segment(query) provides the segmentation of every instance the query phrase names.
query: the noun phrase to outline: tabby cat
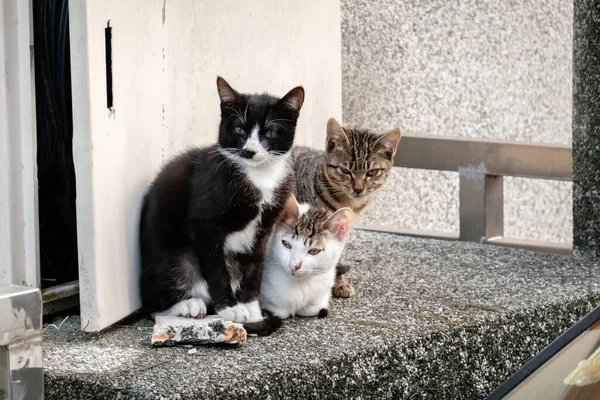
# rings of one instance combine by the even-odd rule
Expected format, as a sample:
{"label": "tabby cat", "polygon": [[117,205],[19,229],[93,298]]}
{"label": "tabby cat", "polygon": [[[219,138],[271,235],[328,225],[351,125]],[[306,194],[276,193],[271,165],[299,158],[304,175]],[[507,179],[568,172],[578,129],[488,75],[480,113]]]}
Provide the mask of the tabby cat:
{"label": "tabby cat", "polygon": [[336,266],[343,250],[354,214],[349,208],[342,208],[333,213],[321,207],[310,207],[305,204],[298,204],[293,195],[289,197],[280,222],[276,226],[268,242],[260,294],[260,305],[278,317],[285,319],[291,316],[316,317],[324,318],[328,315],[329,302],[336,275]]}
{"label": "tabby cat", "polygon": [[223,79],[218,77],[217,87],[220,98],[221,118],[217,145],[189,150],[167,163],[154,180],[144,200],[140,225],[140,235],[142,274],[140,284],[143,307],[150,313],[201,318],[210,309],[226,320],[243,323],[248,333],[269,334],[281,326],[281,320],[269,314],[263,317],[258,300],[266,243],[291,191],[293,178],[289,166],[290,150],[293,144],[297,120],[304,100],[304,91],[301,86],[294,88],[281,99],[265,94],[239,94]]}
{"label": "tabby cat", "polygon": [[[342,127],[336,119],[332,118],[327,123],[326,150],[322,151],[300,146],[295,147],[292,151],[292,158],[295,180],[293,191],[299,202],[327,208],[332,211],[348,206],[357,216],[366,207],[372,197],[385,183],[393,165],[393,161],[401,136],[399,129],[394,129],[386,133],[375,133],[367,130],[346,128]],[[337,274],[333,294],[337,297],[352,297],[355,292],[353,286],[346,280],[345,275],[349,268],[343,264],[344,253],[343,253],[337,268]]]}

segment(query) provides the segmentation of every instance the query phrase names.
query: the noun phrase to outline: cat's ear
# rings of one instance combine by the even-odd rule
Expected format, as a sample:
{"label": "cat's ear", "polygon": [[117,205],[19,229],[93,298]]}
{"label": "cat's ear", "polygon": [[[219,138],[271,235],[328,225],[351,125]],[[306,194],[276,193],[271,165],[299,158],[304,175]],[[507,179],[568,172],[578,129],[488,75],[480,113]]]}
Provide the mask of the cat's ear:
{"label": "cat's ear", "polygon": [[378,142],[382,145],[383,150],[385,153],[388,159],[392,160],[396,153],[397,147],[400,141],[401,137],[401,133],[399,129],[395,129],[383,134]]}
{"label": "cat's ear", "polygon": [[304,102],[305,94],[303,87],[299,86],[289,91],[285,96],[278,101],[277,106],[291,113],[296,120],[299,116],[300,110]]}
{"label": "cat's ear", "polygon": [[217,79],[217,86],[218,92],[222,105],[229,105],[237,103],[241,100],[241,95],[228,84],[222,77],[218,76]]}
{"label": "cat's ear", "polygon": [[327,129],[326,150],[328,153],[332,152],[336,148],[345,146],[348,142],[348,138],[345,133],[343,128],[339,122],[334,118],[330,118],[327,123]]}
{"label": "cat's ear", "polygon": [[300,215],[300,210],[299,205],[294,195],[290,194],[288,198],[280,215],[279,222],[283,224],[289,224],[297,221]]}
{"label": "cat's ear", "polygon": [[324,228],[331,232],[338,241],[342,241],[346,239],[349,233],[350,226],[354,219],[355,215],[350,208],[345,207],[338,210],[334,213],[324,222]]}

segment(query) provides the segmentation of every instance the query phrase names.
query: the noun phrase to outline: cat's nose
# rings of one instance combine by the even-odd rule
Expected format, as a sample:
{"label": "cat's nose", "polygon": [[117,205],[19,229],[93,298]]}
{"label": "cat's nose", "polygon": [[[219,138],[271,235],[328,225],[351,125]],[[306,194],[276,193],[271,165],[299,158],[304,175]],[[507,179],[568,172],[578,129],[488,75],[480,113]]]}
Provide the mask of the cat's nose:
{"label": "cat's nose", "polygon": [[364,190],[364,188],[362,187],[354,187],[353,189],[356,194],[359,194],[363,192]]}
{"label": "cat's nose", "polygon": [[301,269],[302,265],[302,262],[301,262],[297,264],[291,264],[290,263],[289,268],[292,273],[294,273],[300,269]]}
{"label": "cat's nose", "polygon": [[245,158],[251,159],[256,155],[256,151],[246,149],[245,151],[244,149],[244,154],[243,154]]}

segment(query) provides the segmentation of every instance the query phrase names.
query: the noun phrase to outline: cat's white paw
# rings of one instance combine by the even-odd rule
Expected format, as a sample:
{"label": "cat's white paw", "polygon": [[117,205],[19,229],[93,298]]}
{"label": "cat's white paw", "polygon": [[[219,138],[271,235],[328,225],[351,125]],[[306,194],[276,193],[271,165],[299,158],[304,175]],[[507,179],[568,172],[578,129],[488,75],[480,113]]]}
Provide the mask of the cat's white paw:
{"label": "cat's white paw", "polygon": [[258,301],[254,301],[249,303],[239,303],[232,307],[226,307],[225,309],[218,311],[218,315],[226,321],[238,322],[239,323],[252,322],[256,322],[262,320],[262,313]]}
{"label": "cat's white paw", "polygon": [[245,303],[248,309],[249,313],[249,321],[251,322],[255,322],[259,321],[263,319],[262,312],[258,301],[257,300],[247,303]]}
{"label": "cat's white paw", "polygon": [[242,323],[246,321],[249,317],[249,313],[247,307],[243,304],[239,303],[232,307],[227,307],[219,311],[218,310],[218,315],[226,321],[238,322]]}
{"label": "cat's white paw", "polygon": [[199,298],[191,298],[177,303],[169,309],[163,312],[157,314],[157,315],[172,316],[181,316],[191,318],[202,318],[206,315],[207,309],[205,302]]}

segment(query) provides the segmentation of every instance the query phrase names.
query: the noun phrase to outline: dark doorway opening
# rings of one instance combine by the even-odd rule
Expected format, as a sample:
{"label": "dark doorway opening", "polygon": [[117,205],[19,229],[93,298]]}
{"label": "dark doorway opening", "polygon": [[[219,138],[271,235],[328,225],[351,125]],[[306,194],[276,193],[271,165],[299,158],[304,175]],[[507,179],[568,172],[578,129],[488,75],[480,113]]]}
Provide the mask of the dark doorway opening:
{"label": "dark doorway opening", "polygon": [[68,0],[37,0],[32,2],[33,7],[36,111],[39,221],[41,288],[44,289],[78,280],[78,255],[77,248],[75,171],[73,161],[73,134]]}

